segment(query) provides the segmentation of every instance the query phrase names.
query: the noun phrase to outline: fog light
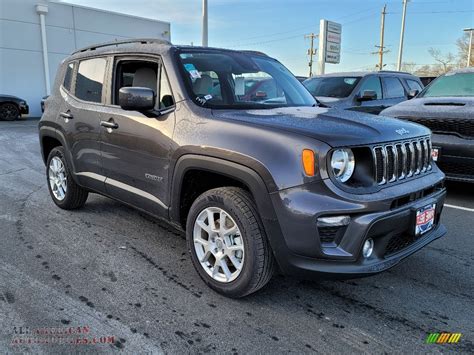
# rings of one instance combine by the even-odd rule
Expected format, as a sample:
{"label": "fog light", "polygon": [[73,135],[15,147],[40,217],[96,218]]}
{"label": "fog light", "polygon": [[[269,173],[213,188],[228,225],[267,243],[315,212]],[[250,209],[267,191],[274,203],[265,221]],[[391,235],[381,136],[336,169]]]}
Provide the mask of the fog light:
{"label": "fog light", "polygon": [[365,258],[369,258],[371,255],[373,251],[374,243],[373,239],[370,238],[366,240],[363,246],[363,250],[362,251],[363,255]]}

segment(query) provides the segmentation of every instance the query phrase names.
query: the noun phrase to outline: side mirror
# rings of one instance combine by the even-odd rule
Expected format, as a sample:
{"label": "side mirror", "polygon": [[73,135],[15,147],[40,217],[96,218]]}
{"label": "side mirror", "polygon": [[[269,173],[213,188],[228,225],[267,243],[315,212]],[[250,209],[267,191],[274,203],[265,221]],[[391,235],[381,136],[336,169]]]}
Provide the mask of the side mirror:
{"label": "side mirror", "polygon": [[263,99],[267,97],[267,93],[264,91],[256,91],[255,96],[258,99]]}
{"label": "side mirror", "polygon": [[377,94],[375,91],[371,90],[364,90],[360,96],[358,97],[358,101],[367,101],[376,100],[377,98]]}
{"label": "side mirror", "polygon": [[141,87],[124,87],[119,90],[119,104],[122,109],[132,111],[147,111],[153,109],[155,106],[155,93],[152,89]]}
{"label": "side mirror", "polygon": [[410,90],[408,94],[408,99],[410,99],[414,98],[419,94],[419,90],[415,89],[411,90]]}

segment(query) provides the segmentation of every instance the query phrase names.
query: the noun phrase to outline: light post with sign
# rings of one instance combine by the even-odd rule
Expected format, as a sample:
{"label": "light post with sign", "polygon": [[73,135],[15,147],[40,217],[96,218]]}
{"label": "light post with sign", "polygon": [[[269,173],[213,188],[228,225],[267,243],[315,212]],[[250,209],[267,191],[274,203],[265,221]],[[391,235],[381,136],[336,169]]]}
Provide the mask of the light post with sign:
{"label": "light post with sign", "polygon": [[319,46],[318,53],[319,51],[318,60],[318,74],[320,75],[325,73],[325,63],[338,64],[340,63],[341,47],[341,42],[342,28],[341,24],[330,21],[321,18],[320,23]]}

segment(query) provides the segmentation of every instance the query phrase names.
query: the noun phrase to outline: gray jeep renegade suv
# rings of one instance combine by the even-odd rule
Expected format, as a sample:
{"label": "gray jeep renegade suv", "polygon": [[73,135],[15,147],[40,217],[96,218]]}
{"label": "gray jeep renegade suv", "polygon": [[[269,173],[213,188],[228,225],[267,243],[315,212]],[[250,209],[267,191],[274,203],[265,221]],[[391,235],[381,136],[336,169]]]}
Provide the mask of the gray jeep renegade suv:
{"label": "gray jeep renegade suv", "polygon": [[[430,131],[422,126],[394,119],[322,107],[290,72],[276,60],[257,52],[178,46],[158,40],[146,39],[109,43],[79,50],[63,61],[58,72],[53,93],[47,100],[39,131],[49,190],[55,204],[65,210],[83,207],[90,192],[106,195],[169,222],[186,231],[188,249],[196,270],[205,283],[218,292],[231,297],[243,297],[263,287],[277,268],[283,273],[303,277],[356,277],[376,274],[393,266],[445,233],[440,217],[445,197],[444,175],[431,160]],[[255,82],[266,80],[251,99],[246,94]]]}

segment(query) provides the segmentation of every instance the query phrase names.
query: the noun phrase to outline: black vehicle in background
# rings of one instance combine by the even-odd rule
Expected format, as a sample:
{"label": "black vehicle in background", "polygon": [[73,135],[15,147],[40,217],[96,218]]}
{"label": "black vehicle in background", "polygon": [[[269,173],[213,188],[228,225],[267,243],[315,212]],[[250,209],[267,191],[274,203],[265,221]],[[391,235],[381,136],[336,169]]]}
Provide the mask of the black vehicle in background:
{"label": "black vehicle in background", "polygon": [[427,86],[438,77],[436,76],[420,76],[420,79],[424,86]]}
{"label": "black vehicle in background", "polygon": [[50,95],[45,95],[47,96],[42,97],[40,104],[42,113],[44,113],[45,109],[45,102],[49,96]]}
{"label": "black vehicle in background", "polygon": [[474,182],[474,69],[472,67],[451,72],[444,75],[435,80],[428,86],[414,99],[397,105],[385,110],[380,114],[407,120],[421,124],[431,129],[433,133],[432,143],[433,147],[433,158],[438,161],[438,165],[446,174],[448,179],[469,182]]}
{"label": "black vehicle in background", "polygon": [[9,95],[0,95],[0,120],[11,121],[15,120],[23,114],[29,114],[29,107],[26,101],[18,97]]}
{"label": "black vehicle in background", "polygon": [[326,106],[365,112],[374,114],[378,114],[384,109],[414,97],[424,88],[419,78],[408,73],[389,71],[380,71],[378,72],[364,72],[338,73],[328,74],[312,77],[304,81],[303,83],[311,93],[314,96],[322,103]]}

